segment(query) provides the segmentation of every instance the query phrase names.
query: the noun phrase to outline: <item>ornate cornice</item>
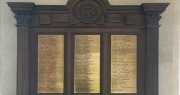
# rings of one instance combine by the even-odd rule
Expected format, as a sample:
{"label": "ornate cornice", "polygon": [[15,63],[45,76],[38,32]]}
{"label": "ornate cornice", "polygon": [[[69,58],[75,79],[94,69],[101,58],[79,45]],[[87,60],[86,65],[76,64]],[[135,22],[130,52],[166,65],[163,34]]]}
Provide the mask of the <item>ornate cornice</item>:
{"label": "ornate cornice", "polygon": [[13,2],[9,2],[7,3],[9,7],[10,7],[12,11],[15,15],[16,20],[17,22],[17,26],[25,26],[29,25],[31,16],[34,10],[35,4],[33,3],[16,2],[17,3]]}
{"label": "ornate cornice", "polygon": [[35,5],[34,3],[26,2],[27,3],[23,2],[9,2],[7,3],[8,5],[11,9],[14,14],[29,14],[33,13]]}
{"label": "ornate cornice", "polygon": [[[144,3],[141,5],[135,5],[111,6],[108,1],[109,0],[69,0],[66,6],[64,5],[50,6],[52,5],[35,5],[34,3],[16,2],[9,2],[7,3],[11,9],[16,15],[17,25],[28,25],[30,21],[31,16],[35,10],[37,14],[41,14],[38,17],[39,21],[39,25],[53,25],[53,23],[68,23],[71,25],[93,25],[91,24],[98,25],[106,25],[106,23],[119,23],[119,25],[127,25],[125,26],[134,25],[141,25],[144,23],[143,22],[139,20],[143,17],[139,18],[140,14],[144,14],[145,18],[146,18],[147,26],[160,26],[158,25],[160,18],[160,14],[166,10],[166,7],[170,4],[168,3]],[[135,14],[136,15],[131,15],[131,14]],[[142,23],[137,23],[137,22],[141,22]]]}
{"label": "ornate cornice", "polygon": [[143,3],[142,5],[142,9],[145,15],[146,19],[146,26],[149,27],[159,27],[160,25],[159,26],[159,21],[161,18],[160,14],[164,12],[169,4],[170,3]]}
{"label": "ornate cornice", "polygon": [[147,14],[160,14],[164,12],[170,3],[144,3],[141,5],[144,13]]}

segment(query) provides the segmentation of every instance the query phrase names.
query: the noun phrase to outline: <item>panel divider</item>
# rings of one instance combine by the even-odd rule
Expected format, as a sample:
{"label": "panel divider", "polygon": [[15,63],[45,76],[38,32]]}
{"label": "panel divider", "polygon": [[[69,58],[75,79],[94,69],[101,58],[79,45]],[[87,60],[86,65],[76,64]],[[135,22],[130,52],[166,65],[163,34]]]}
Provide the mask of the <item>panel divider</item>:
{"label": "panel divider", "polygon": [[71,69],[72,60],[72,51],[73,53],[71,46],[72,48],[72,33],[70,32],[68,32],[65,38],[65,52],[66,50],[65,55],[65,86],[64,84],[65,88],[65,95],[72,95],[72,82],[71,84],[72,80],[71,82],[72,76],[72,72],[71,74],[72,70],[71,72],[72,68]]}
{"label": "panel divider", "polygon": [[101,42],[102,40],[101,44],[102,42],[101,46],[101,50],[102,48],[101,53],[101,59],[102,57],[101,62],[101,86],[100,84],[101,88],[101,91],[102,95],[108,95],[108,64],[109,60],[108,62],[109,58],[109,55],[108,57],[109,54],[108,55],[109,52],[109,34],[107,33],[103,33],[102,35],[102,39]]}

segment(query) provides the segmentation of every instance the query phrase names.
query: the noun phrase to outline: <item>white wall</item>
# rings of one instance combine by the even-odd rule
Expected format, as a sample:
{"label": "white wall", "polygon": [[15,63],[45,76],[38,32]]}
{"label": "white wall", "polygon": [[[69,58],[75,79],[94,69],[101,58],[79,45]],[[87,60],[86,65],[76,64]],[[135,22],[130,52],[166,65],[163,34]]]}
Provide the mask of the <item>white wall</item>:
{"label": "white wall", "polygon": [[1,2],[1,10],[0,14],[2,17],[1,21],[0,21],[2,24],[0,28],[1,32],[0,30],[1,38],[1,45],[0,43],[1,48],[0,52],[1,56],[1,69],[0,67],[1,73],[1,77],[0,75],[1,83],[1,88],[0,95],[15,95],[16,89],[16,68],[17,60],[16,56],[17,48],[16,49],[17,45],[16,38],[17,38],[16,34],[17,35],[15,31],[16,31],[16,27],[14,26],[15,22],[13,15],[13,14],[9,9],[7,6],[7,5],[4,0],[0,0]]}
{"label": "white wall", "polygon": [[[178,95],[178,68],[179,58],[178,60],[179,44],[178,37],[180,37],[178,32],[180,32],[180,20],[180,8],[179,3],[180,5],[180,0],[109,0],[112,5],[139,5],[142,3],[154,3],[165,2],[169,2],[171,3],[169,7],[167,9],[162,15],[162,19],[160,21],[161,26],[160,29],[159,58],[160,56],[159,61],[160,62],[159,67],[159,91],[160,95]],[[35,2],[36,4],[57,5],[65,5],[67,1],[68,0],[0,0],[0,50],[1,54],[0,59],[0,95],[16,95],[16,70],[17,61],[16,57],[17,53],[17,35],[16,28],[14,25],[16,22],[13,16],[15,16],[13,14],[8,7],[6,3],[7,1],[10,2]]]}
{"label": "white wall", "polygon": [[[174,73],[173,78],[174,78],[173,85],[176,85],[175,90],[178,90],[174,92],[173,95],[178,95],[179,90],[180,91],[180,87],[179,89],[180,84],[179,86],[176,86],[180,83],[178,83],[179,81],[179,77],[178,75],[180,74],[179,69],[180,71],[179,67],[180,69],[180,63],[179,65],[180,61],[180,9],[179,3],[180,5],[180,0],[175,0],[174,3],[175,8],[174,9],[174,15],[175,13],[174,18],[174,25],[175,23],[174,27],[175,31],[174,29],[174,38],[173,36],[174,40],[173,39],[174,46],[173,44],[174,48],[173,55],[174,56],[173,63],[174,64],[173,67],[174,65],[173,70],[174,70],[173,75]],[[176,46],[178,46],[179,44],[179,47]],[[180,93],[179,94],[180,95]]]}
{"label": "white wall", "polygon": [[[2,43],[1,38],[2,34],[1,36],[2,32],[2,14],[0,14],[0,51],[1,52],[1,46],[2,48],[1,43]],[[1,74],[2,72],[1,71],[1,66],[2,62],[1,58],[2,60],[1,53],[0,53],[0,54],[0,95],[2,95],[2,87],[1,78]],[[0,13],[2,13],[2,1],[0,1]]]}

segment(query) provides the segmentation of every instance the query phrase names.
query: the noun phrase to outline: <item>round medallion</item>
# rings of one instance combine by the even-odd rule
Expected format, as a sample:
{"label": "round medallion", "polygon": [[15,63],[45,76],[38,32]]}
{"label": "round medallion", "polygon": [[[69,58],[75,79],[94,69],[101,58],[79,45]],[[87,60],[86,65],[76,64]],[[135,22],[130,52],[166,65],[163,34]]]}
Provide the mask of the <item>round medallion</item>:
{"label": "round medallion", "polygon": [[78,3],[77,4],[75,7],[75,12],[74,10],[75,15],[80,22],[88,24],[93,23],[96,21],[97,21],[101,14],[101,9],[100,5],[96,2],[92,0],[83,0]]}

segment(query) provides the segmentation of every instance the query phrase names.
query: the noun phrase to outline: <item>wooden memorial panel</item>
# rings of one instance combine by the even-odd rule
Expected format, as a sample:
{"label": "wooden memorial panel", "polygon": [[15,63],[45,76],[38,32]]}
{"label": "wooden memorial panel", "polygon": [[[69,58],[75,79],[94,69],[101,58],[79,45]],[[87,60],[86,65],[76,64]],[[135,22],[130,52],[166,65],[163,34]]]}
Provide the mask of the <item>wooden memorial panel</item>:
{"label": "wooden memorial panel", "polygon": [[140,5],[122,5],[112,6],[108,0],[68,0],[67,5],[37,5],[32,2],[8,2],[8,4],[15,16],[17,23],[17,45],[18,49],[17,56],[17,95],[121,95],[158,95],[158,53],[159,25],[160,16],[166,9],[169,3],[144,3]]}

